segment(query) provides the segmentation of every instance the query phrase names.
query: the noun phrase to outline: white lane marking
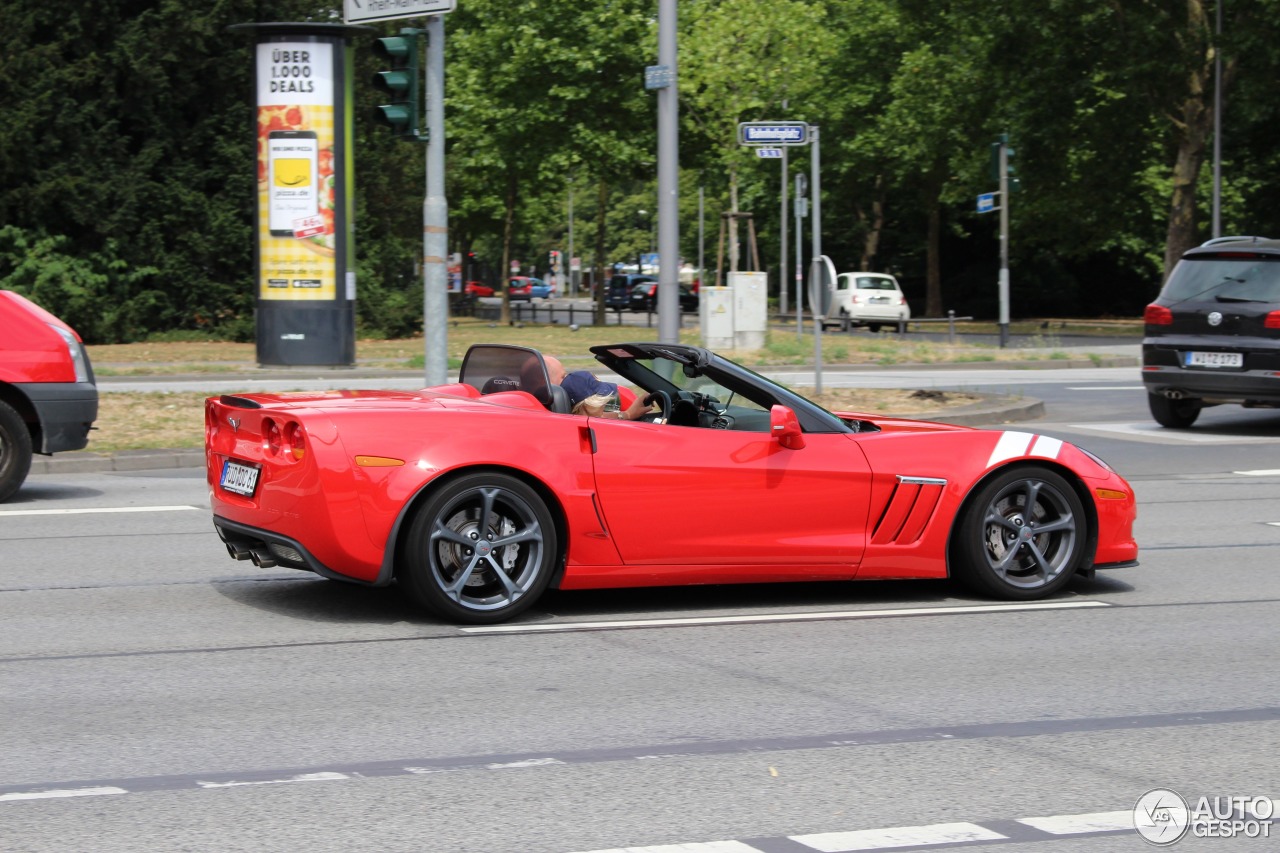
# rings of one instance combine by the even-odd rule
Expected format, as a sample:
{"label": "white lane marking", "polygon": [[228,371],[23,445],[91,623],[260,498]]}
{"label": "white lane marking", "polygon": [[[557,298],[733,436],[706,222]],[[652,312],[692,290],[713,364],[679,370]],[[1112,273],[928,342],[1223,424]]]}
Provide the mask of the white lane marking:
{"label": "white lane marking", "polygon": [[794,841],[824,853],[846,853],[850,851],[873,850],[922,845],[955,843],[988,840],[1004,840],[1007,836],[972,823],[961,822],[920,826],[913,826],[884,829],[826,833],[789,837]]}
{"label": "white lane marking", "polygon": [[36,509],[32,510],[10,510],[0,511],[0,516],[37,516],[91,514],[138,513],[189,511],[200,511],[200,507],[185,505],[176,505],[172,506],[151,506],[129,507],[99,508]]}
{"label": "white lane marking", "polygon": [[1244,470],[1231,472],[1235,474],[1246,476],[1280,476],[1280,469],[1259,469],[1257,470]]}
{"label": "white lane marking", "polygon": [[587,853],[760,853],[759,848],[751,847],[737,840],[722,841],[636,847],[614,848],[592,851]]}
{"label": "white lane marking", "polygon": [[1026,818],[1016,821],[1054,835],[1068,835],[1098,832],[1111,832],[1125,830],[1134,830],[1133,809],[1085,814]]}
{"label": "white lane marking", "polygon": [[523,633],[536,632],[561,632],[588,629],[602,629],[707,626],[727,624],[762,623],[859,619],[892,616],[917,616],[1092,608],[1114,606],[1106,602],[1086,600],[1083,601],[1039,602],[1015,604],[957,606],[868,610],[829,611],[813,613],[806,612],[708,617],[692,617],[584,622],[565,622],[550,624],[511,624],[492,626],[460,627],[459,631],[470,634]]}
{"label": "white lane marking", "polygon": [[95,796],[123,794],[129,793],[126,789],[115,787],[92,787],[90,788],[68,789],[61,789],[0,794],[0,801],[8,801]]}
{"label": "white lane marking", "polygon": [[1016,431],[1005,431],[1001,435],[991,454],[986,467],[990,467],[1006,460],[1019,457],[1024,455],[1031,442],[1035,438],[1034,434]]}
{"label": "white lane marking", "polygon": [[517,769],[524,768],[557,765],[564,765],[565,762],[554,758],[548,757],[546,758],[537,758],[529,759],[508,763],[493,763],[485,765],[486,769],[492,770],[507,769]]}
{"label": "white lane marking", "polygon": [[1211,432],[1201,429],[1180,430],[1164,428],[1154,423],[1095,423],[1093,424],[1069,424],[1068,428],[1119,435],[1123,437],[1193,443],[1260,443],[1277,441],[1274,436],[1232,435]]}
{"label": "white lane marking", "polygon": [[250,781],[211,782],[197,781],[196,785],[206,789],[246,786],[267,785],[305,782],[343,780],[351,778],[348,774],[333,772],[319,772],[317,773],[303,774],[281,779]]}
{"label": "white lane marking", "polygon": [[1081,391],[1131,391],[1146,390],[1144,386],[1138,385],[1136,386],[1068,386],[1066,390]]}

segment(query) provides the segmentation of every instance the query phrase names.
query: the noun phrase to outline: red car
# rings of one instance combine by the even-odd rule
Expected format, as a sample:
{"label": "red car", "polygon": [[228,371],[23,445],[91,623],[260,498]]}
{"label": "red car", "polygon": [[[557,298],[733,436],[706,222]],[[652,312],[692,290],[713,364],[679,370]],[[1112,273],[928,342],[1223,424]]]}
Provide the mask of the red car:
{"label": "red car", "polygon": [[524,612],[546,590],[753,582],[958,577],[986,595],[1019,601],[1052,595],[1078,574],[1136,564],[1134,491],[1122,477],[1092,454],[1054,438],[1019,431],[989,430],[830,411],[702,347],[657,343],[624,343],[591,349],[602,367],[645,394],[659,408],[643,421],[572,415],[562,386],[550,385],[541,353],[524,347],[483,345],[468,350],[458,383],[412,392],[372,391],[221,396],[206,403],[207,473],[215,526],[233,558],[311,571],[334,580],[379,586],[397,582],[415,601],[449,621],[492,624]]}
{"label": "red car", "polygon": [[464,292],[468,295],[479,297],[493,297],[495,292],[493,288],[478,281],[467,281],[464,287]]}

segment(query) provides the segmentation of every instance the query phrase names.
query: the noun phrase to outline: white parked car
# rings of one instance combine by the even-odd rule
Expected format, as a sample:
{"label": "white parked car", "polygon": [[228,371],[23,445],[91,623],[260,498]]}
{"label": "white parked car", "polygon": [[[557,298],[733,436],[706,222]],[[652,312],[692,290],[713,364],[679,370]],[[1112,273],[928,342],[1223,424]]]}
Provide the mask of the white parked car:
{"label": "white parked car", "polygon": [[897,326],[911,320],[910,308],[897,280],[892,275],[867,272],[851,272],[838,274],[829,314],[824,325],[839,325],[843,331],[852,326],[865,325],[874,333],[883,325]]}

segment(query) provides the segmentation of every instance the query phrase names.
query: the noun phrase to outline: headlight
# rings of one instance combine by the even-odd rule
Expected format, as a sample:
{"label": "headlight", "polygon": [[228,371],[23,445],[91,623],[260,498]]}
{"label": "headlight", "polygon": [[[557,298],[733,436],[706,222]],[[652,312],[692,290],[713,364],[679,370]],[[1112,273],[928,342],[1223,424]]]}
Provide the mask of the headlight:
{"label": "headlight", "polygon": [[72,361],[77,382],[85,383],[89,382],[88,370],[81,345],[74,335],[61,326],[50,323],[50,327],[63,338]]}

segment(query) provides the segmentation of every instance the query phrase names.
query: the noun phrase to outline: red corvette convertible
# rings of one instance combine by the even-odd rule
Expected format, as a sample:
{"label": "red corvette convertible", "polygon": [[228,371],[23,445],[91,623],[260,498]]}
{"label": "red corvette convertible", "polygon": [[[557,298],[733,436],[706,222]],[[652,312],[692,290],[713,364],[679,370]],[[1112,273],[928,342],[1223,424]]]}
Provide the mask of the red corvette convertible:
{"label": "red corvette convertible", "polygon": [[468,350],[458,383],[412,392],[375,391],[226,395],[206,403],[207,470],[215,525],[232,558],[311,571],[329,579],[379,586],[397,582],[416,602],[449,621],[487,624],[511,618],[533,605],[544,590],[751,582],[956,577],[985,594],[1019,600],[1051,596],[1077,574],[1136,564],[1134,491],[1101,459],[1059,439],[1018,431],[986,430],[825,410],[795,393],[701,347],[652,343],[626,343],[591,348],[603,368],[645,393],[656,409],[641,421],[570,414],[564,388],[550,383],[542,354],[524,347],[483,345]]}

